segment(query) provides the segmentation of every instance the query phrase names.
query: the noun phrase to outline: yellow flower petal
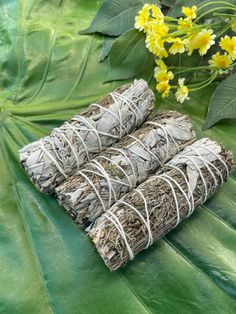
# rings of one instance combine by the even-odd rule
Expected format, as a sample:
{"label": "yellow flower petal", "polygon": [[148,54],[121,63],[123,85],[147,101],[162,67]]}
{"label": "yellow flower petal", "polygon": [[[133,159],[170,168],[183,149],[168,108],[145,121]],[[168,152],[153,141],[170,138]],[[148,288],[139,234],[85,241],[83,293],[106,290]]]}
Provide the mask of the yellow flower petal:
{"label": "yellow flower petal", "polygon": [[233,60],[235,60],[236,58],[236,36],[230,37],[226,35],[227,36],[222,37],[220,41],[220,47],[228,53],[232,59]]}
{"label": "yellow flower petal", "polygon": [[164,46],[164,42],[161,38],[160,36],[153,32],[149,33],[148,32],[146,39],[146,45],[147,49],[158,57],[161,58],[169,56]]}
{"label": "yellow flower petal", "polygon": [[193,25],[191,20],[180,18],[179,17],[178,24],[178,30],[184,30],[182,29],[188,30],[188,29],[190,30],[191,29]]}
{"label": "yellow flower petal", "polygon": [[175,55],[176,53],[180,53],[180,54],[185,52],[185,43],[182,39],[177,37],[178,38],[175,38],[168,42],[172,42],[172,44],[170,48],[169,49],[169,53]]}
{"label": "yellow flower petal", "polygon": [[214,44],[215,44],[214,38],[217,36],[213,34],[213,30],[209,29],[204,29],[197,33],[196,32],[192,34],[185,40],[185,45],[187,46],[187,50],[190,52],[187,54],[191,55],[193,51],[193,50],[198,49],[201,56],[206,54],[210,47]]}
{"label": "yellow flower petal", "polygon": [[157,23],[160,24],[164,22],[164,16],[160,9],[156,5],[146,4],[145,4],[142,9],[138,12],[138,14],[135,18],[135,23],[134,27],[140,31],[142,31],[147,32],[152,26],[153,23]]}
{"label": "yellow flower petal", "polygon": [[189,91],[187,86],[184,85],[185,78],[184,80],[184,78],[180,78],[179,80],[178,78],[178,82],[179,86],[176,91],[175,96],[178,102],[180,102],[182,104],[185,100],[189,100],[190,98],[188,96]]}
{"label": "yellow flower petal", "polygon": [[173,72],[165,70],[161,70],[157,68],[155,68],[154,71],[154,79],[155,77],[156,81],[161,82],[168,82],[174,78],[174,76]]}
{"label": "yellow flower petal", "polygon": [[155,5],[151,5],[152,15],[155,19],[158,24],[160,24],[164,23],[164,15],[161,10],[160,8]]}
{"label": "yellow flower petal", "polygon": [[183,5],[182,9],[182,13],[188,18],[186,19],[192,20],[196,18],[196,14],[197,6],[193,5],[195,6],[189,7],[184,7]]}
{"label": "yellow flower petal", "polygon": [[156,67],[156,69],[161,70],[167,70],[167,66],[164,62],[164,61],[160,59],[156,59],[155,62],[158,67]]}
{"label": "yellow flower petal", "polygon": [[209,61],[210,66],[214,68],[227,68],[232,64],[232,60],[228,54],[226,53],[223,55],[218,52],[216,53],[215,53]]}
{"label": "yellow flower petal", "polygon": [[156,88],[159,93],[162,93],[162,98],[168,97],[169,96],[170,88],[170,84],[169,86],[168,82],[161,82],[157,84],[156,87]]}
{"label": "yellow flower petal", "polygon": [[169,30],[168,26],[164,23],[163,24],[159,24],[155,22],[151,23],[150,22],[147,32],[150,32],[155,33],[162,37],[163,36],[167,35],[169,31]]}

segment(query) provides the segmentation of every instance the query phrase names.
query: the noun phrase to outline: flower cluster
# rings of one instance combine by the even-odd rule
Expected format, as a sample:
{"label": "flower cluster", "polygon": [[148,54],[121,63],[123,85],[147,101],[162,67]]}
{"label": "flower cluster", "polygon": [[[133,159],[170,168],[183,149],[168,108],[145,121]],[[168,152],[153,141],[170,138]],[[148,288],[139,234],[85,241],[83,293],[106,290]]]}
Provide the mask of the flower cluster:
{"label": "flower cluster", "polygon": [[[188,7],[182,6],[182,12],[183,16],[177,19],[164,15],[159,7],[153,4],[145,4],[138,14],[135,19],[135,28],[145,33],[146,37],[146,48],[156,57],[156,67],[154,71],[154,77],[157,81],[156,90],[161,93],[162,97],[168,97],[171,89],[175,91],[175,98],[181,103],[189,99],[188,93],[197,89],[190,89],[184,84],[185,78],[178,78],[178,85],[171,85],[170,81],[175,82],[175,73],[169,70],[163,59],[171,55],[186,53],[186,56],[191,56],[194,52],[204,57],[215,42],[217,37],[212,28],[210,23],[200,23],[198,17],[198,10],[197,6]],[[230,68],[233,62],[236,58],[236,37],[230,37],[226,35],[220,39],[219,44],[224,53],[217,52],[210,57],[209,64],[205,68],[211,71],[219,73]],[[232,18],[230,26],[232,30],[236,32],[236,18]]]}

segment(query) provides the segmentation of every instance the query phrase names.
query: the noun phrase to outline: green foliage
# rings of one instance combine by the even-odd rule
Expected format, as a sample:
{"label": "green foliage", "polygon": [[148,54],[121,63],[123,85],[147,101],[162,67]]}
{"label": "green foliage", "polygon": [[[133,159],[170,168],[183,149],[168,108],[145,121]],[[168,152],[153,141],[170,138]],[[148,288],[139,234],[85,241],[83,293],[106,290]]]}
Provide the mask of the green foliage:
{"label": "green foliage", "polygon": [[209,128],[219,121],[223,119],[230,118],[236,118],[236,87],[235,89],[236,83],[236,74],[234,74],[226,79],[218,85],[218,86],[214,92],[210,101],[207,117],[206,121],[203,126],[203,130],[205,130]]}
{"label": "green foliage", "polygon": [[[236,313],[235,241],[236,213],[235,177],[231,177],[220,192],[166,237],[141,254],[125,268],[115,273],[110,273],[92,246],[88,238],[70,219],[54,198],[46,196],[36,190],[19,164],[18,151],[23,145],[48,134],[51,129],[116,87],[117,83],[102,84],[109,68],[107,63],[98,63],[101,38],[97,36],[77,36],[77,30],[87,28],[101,3],[96,0],[47,1],[37,0],[13,1],[3,0],[1,9],[0,82],[0,175],[0,261],[1,265],[0,280],[0,312],[12,314],[53,313],[73,314],[144,313],[221,313]],[[218,126],[206,132],[200,130],[207,106],[214,89],[214,84],[206,89],[194,94],[191,100],[183,105],[177,104],[174,99],[157,100],[158,109],[177,109],[191,116],[199,135],[208,135],[226,144],[236,155],[235,128],[233,122]]]}
{"label": "green foliage", "polygon": [[80,32],[80,34],[90,34],[96,32],[101,33],[106,35],[115,36],[120,35],[129,30],[133,28],[135,16],[145,3],[151,3],[158,4],[158,1],[140,0],[104,0],[102,5],[91,24],[88,29]]}
{"label": "green foliage", "polygon": [[150,58],[150,54],[147,49],[145,45],[145,35],[142,33],[134,29],[127,32],[121,36],[117,38],[112,46],[110,53],[110,67],[110,71],[107,80],[113,80],[126,79],[134,77],[143,77],[143,75],[139,76],[145,68],[145,76],[151,77],[153,73],[154,63],[154,59]]}
{"label": "green foliage", "polygon": [[113,44],[116,38],[117,37],[114,37],[104,36],[101,52],[99,58],[99,62],[101,62],[105,60],[109,54]]}

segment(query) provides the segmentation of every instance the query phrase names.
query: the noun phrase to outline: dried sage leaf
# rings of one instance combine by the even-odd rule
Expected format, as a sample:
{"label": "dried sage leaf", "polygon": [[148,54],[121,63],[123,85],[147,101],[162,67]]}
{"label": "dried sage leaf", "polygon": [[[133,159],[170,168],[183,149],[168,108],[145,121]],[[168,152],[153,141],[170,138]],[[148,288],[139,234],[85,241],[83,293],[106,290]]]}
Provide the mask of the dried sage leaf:
{"label": "dried sage leaf", "polygon": [[232,153],[228,151],[222,146],[207,138],[195,142],[173,158],[170,162],[166,164],[162,170],[157,172],[147,180],[140,185],[117,202],[105,213],[96,220],[95,224],[91,226],[89,234],[98,251],[108,268],[112,271],[116,270],[124,265],[138,253],[148,247],[178,225],[182,220],[190,216],[196,207],[204,202],[217,191],[220,186],[227,180],[233,168],[233,160]]}
{"label": "dried sage leaf", "polygon": [[155,98],[153,93],[149,88],[147,83],[142,80],[135,80],[133,84],[124,85],[106,96],[95,104],[91,104],[85,112],[75,116],[58,128],[55,128],[50,135],[27,145],[20,150],[20,160],[27,173],[32,181],[40,191],[50,194],[54,193],[55,188],[67,178],[74,173],[93,157],[122,138],[125,135],[130,133],[142,124],[153,109]]}
{"label": "dried sage leaf", "polygon": [[85,227],[92,222],[104,212],[111,207],[112,204],[145,180],[156,170],[172,157],[195,139],[195,135],[188,117],[173,111],[165,111],[158,114],[151,120],[144,123],[142,127],[125,137],[119,142],[96,157],[82,169],[69,178],[56,188],[56,193],[60,203],[67,211],[70,215],[81,227]]}

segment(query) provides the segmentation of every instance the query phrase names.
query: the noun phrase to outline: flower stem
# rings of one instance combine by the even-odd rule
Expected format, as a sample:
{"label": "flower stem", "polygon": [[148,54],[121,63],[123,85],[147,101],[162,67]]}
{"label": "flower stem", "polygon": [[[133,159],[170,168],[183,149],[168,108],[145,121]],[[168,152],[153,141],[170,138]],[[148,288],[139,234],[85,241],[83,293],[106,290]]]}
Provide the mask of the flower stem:
{"label": "flower stem", "polygon": [[[214,72],[212,76],[208,79],[198,84],[188,85],[190,86],[189,91],[194,92],[192,91],[197,91],[204,88],[212,83],[214,80],[218,75],[218,71]],[[199,86],[200,84],[204,84],[200,86]],[[194,88],[191,88],[192,87]]]}
{"label": "flower stem", "polygon": [[225,5],[232,6],[230,7],[236,8],[236,6],[228,2],[224,1],[212,1],[208,2],[204,4],[203,5],[198,7],[197,12],[204,8],[204,7],[209,6],[214,4],[218,4],[223,5],[221,4]]}
{"label": "flower stem", "polygon": [[231,26],[230,24],[227,24],[223,29],[216,34],[217,39],[219,37],[227,31]]}
{"label": "flower stem", "polygon": [[230,7],[224,6],[226,7],[219,7],[210,9],[205,12],[199,16],[196,20],[197,21],[199,20],[206,15],[217,10],[225,10],[229,9],[235,11],[236,11],[236,7]]}
{"label": "flower stem", "polygon": [[188,72],[195,70],[201,70],[210,69],[210,67],[208,66],[198,66],[200,67],[185,68],[182,67],[183,70],[181,70],[177,72],[175,72],[175,75],[183,73]]}
{"label": "flower stem", "polygon": [[235,14],[220,13],[217,13],[217,12],[213,14],[214,16],[227,17],[231,18],[235,18]]}

